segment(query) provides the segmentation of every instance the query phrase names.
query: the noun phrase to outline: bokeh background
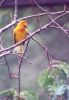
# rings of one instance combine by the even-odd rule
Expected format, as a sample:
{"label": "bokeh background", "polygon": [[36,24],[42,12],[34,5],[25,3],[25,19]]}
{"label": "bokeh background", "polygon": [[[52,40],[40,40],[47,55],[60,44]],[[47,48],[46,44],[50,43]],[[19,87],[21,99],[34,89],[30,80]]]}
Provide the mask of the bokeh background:
{"label": "bokeh background", "polygon": [[[30,90],[34,91],[38,94],[40,94],[40,96],[39,100],[48,100],[47,95],[47,94],[43,89],[39,87],[37,80],[37,79],[41,72],[47,68],[48,66],[48,61],[47,57],[44,52],[44,51],[36,42],[31,39],[25,57],[29,57],[27,58],[31,61],[31,65],[27,60],[24,59],[22,64],[21,73],[21,90]],[[53,59],[51,56],[51,60],[55,60],[56,56],[58,58],[57,60],[63,61],[67,63],[69,63],[69,38],[64,32],[59,29],[49,27],[45,30],[40,31],[40,34],[37,34],[33,37],[38,41],[43,45],[44,45],[44,42],[47,43],[48,50],[50,54],[54,56],[54,57]],[[17,79],[13,79],[11,80],[8,75],[7,65],[0,65],[0,91],[6,90],[7,89],[14,88],[18,90],[18,81]],[[0,8],[0,28],[4,27],[5,26],[11,22],[11,15],[13,21],[14,13],[14,8],[10,8],[6,7],[8,8]],[[14,44],[13,41],[13,37],[12,32],[13,34],[13,28],[16,26],[13,26],[2,33],[2,41],[4,42],[3,47],[4,48],[6,48]],[[11,72],[15,74],[16,73],[17,75],[18,71],[18,61],[16,56],[14,55],[9,55],[8,54],[7,59]],[[28,30],[30,34],[34,31],[38,29],[39,27],[39,25],[37,21],[36,17],[33,17],[25,20],[29,21],[28,22]],[[22,18],[34,14],[32,8],[28,6],[29,7],[18,8],[18,18]],[[64,26],[64,23],[67,29],[69,29],[69,14],[66,14],[66,15],[56,21],[62,26]],[[63,5],[58,5],[56,6],[43,6],[43,8],[51,12],[54,12],[63,10]],[[38,17],[41,27],[50,22],[49,16],[45,15],[43,16]],[[34,9],[36,9],[38,13],[42,13],[44,11],[42,11],[38,8],[34,6]],[[0,60],[1,63],[5,63],[5,59],[2,57]],[[54,18],[57,16],[55,15],[50,15]]]}

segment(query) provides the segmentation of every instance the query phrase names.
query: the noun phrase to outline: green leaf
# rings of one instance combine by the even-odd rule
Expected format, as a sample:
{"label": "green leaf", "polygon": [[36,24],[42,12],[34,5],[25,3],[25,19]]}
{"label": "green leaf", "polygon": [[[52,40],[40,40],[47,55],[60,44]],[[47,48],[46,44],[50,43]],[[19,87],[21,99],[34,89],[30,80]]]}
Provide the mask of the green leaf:
{"label": "green leaf", "polygon": [[52,67],[54,68],[51,68],[50,75],[52,75],[52,77],[56,80],[54,81],[58,80],[56,81],[64,80],[68,77],[67,76],[64,70],[60,68],[56,67]]}
{"label": "green leaf", "polygon": [[0,93],[0,96],[4,95],[3,96],[15,95],[16,94],[16,90],[12,89],[8,90],[2,91]]}
{"label": "green leaf", "polygon": [[38,78],[38,81],[39,85],[45,89],[49,89],[47,88],[51,85],[53,85],[54,81],[53,77],[50,75],[48,70],[46,70],[42,72]]}
{"label": "green leaf", "polygon": [[56,67],[52,67],[52,68],[48,70],[49,69],[47,69],[41,73],[39,77],[38,78],[38,84],[45,89],[52,93],[56,90],[55,89],[63,85],[64,84],[64,80],[68,77],[67,76],[63,69],[58,68]]}
{"label": "green leaf", "polygon": [[60,62],[57,66],[62,69],[64,70],[64,71],[67,75],[68,78],[69,76],[69,65],[68,64],[64,62]]}
{"label": "green leaf", "polygon": [[38,100],[38,96],[34,93],[31,91],[24,91],[20,93],[20,96],[24,98],[26,100]]}
{"label": "green leaf", "polygon": [[5,99],[3,98],[8,97],[8,99],[12,99],[12,100],[16,97],[17,93],[15,89],[8,89],[10,90],[1,91],[0,94],[0,99]]}

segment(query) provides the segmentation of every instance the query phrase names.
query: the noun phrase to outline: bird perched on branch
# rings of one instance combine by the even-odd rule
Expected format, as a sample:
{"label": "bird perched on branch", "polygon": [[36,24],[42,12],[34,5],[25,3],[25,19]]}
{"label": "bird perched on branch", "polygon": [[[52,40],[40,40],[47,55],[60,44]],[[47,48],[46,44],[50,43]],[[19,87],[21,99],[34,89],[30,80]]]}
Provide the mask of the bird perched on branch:
{"label": "bird perched on branch", "polygon": [[[27,37],[28,33],[27,28],[28,23],[27,25],[27,21],[23,20],[21,20],[16,26],[13,31],[13,39],[15,44],[23,40]],[[14,52],[19,53],[24,53],[24,44],[25,43],[21,44],[14,48]]]}

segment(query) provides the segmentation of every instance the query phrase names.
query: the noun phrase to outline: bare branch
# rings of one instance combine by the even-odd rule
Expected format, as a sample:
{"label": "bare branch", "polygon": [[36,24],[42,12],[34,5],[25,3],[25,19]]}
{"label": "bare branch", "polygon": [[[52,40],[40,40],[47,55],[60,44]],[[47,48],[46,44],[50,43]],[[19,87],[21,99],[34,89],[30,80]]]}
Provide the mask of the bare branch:
{"label": "bare branch", "polygon": [[17,8],[18,4],[18,0],[15,0],[15,7],[14,18],[15,22],[17,18],[17,12],[18,12]]}
{"label": "bare branch", "polygon": [[[12,26],[16,23],[16,21],[12,21],[11,23],[7,25],[2,28],[0,28],[0,36],[1,34],[1,33]],[[47,14],[45,13],[39,13],[41,14],[33,15],[32,15],[25,17],[17,19],[17,23],[18,22],[23,19],[27,19],[37,16],[42,16]],[[63,16],[69,13],[69,11],[65,11],[64,13],[63,11],[58,13],[62,15],[58,15],[54,20],[54,21]],[[54,13],[50,13],[52,14],[56,14],[56,12]],[[52,21],[51,22],[52,24]]]}
{"label": "bare branch", "polygon": [[33,40],[38,44],[40,45],[39,46],[43,48],[47,57],[49,64],[50,69],[51,68],[51,64],[50,57],[48,50],[47,45],[45,46],[41,44],[35,39],[33,37],[32,40]]}
{"label": "bare branch", "polygon": [[21,74],[20,76],[21,72],[21,68],[22,62],[23,60],[28,47],[30,39],[29,38],[25,49],[25,50],[19,63],[19,71],[18,75],[19,87],[19,95],[21,91],[21,76],[20,78]]}
{"label": "bare branch", "polygon": [[64,31],[64,33],[68,35],[68,32],[55,21],[50,15],[47,11],[38,4],[37,3],[35,0],[33,0],[34,2],[37,6],[38,7],[45,12],[46,12],[46,13],[48,16],[52,21],[54,23],[63,31]]}
{"label": "bare branch", "polygon": [[67,4],[64,4],[64,10],[65,12],[67,8]]}
{"label": "bare branch", "polygon": [[11,74],[9,73],[11,73],[10,70],[10,69],[6,56],[4,55],[6,65],[8,69],[9,77],[10,78],[11,78]]}
{"label": "bare branch", "polygon": [[[10,50],[22,43],[26,41],[28,40],[26,39],[29,39],[34,36],[34,35],[38,33],[42,30],[46,29],[52,22],[51,20],[50,22],[42,27],[40,28],[42,29],[38,29],[30,34],[27,38],[18,43],[11,46],[5,49],[1,50],[0,49],[0,53],[2,53],[6,51]],[[56,17],[54,20],[56,20],[61,17],[67,14],[66,12],[62,14],[61,15]],[[5,26],[4,28],[6,29]]]}

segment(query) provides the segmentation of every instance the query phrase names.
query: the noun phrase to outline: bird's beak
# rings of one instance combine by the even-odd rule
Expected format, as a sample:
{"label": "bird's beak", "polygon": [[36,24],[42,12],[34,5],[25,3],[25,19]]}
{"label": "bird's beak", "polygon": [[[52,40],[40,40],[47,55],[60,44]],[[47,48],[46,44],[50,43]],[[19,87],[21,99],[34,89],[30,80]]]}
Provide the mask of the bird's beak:
{"label": "bird's beak", "polygon": [[28,27],[24,25],[25,29],[26,28]]}

